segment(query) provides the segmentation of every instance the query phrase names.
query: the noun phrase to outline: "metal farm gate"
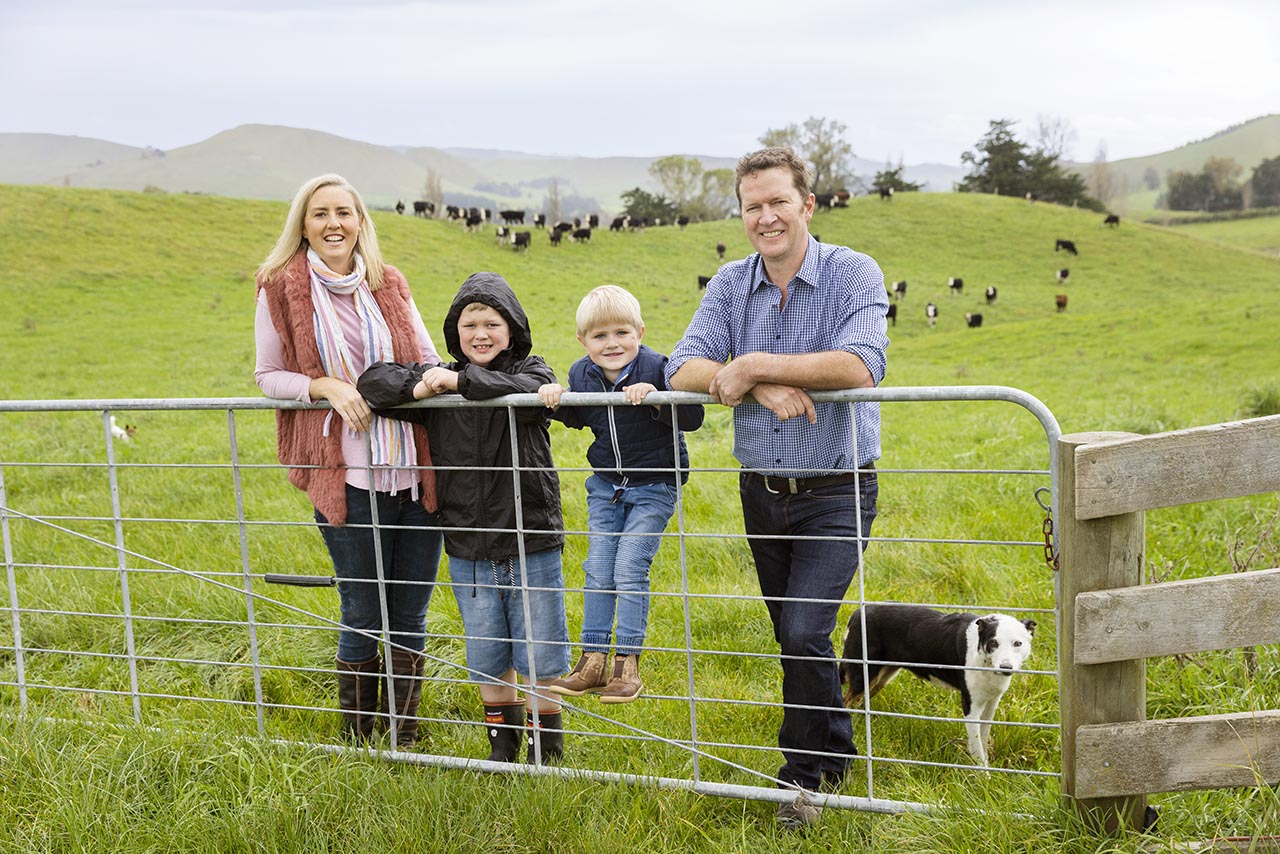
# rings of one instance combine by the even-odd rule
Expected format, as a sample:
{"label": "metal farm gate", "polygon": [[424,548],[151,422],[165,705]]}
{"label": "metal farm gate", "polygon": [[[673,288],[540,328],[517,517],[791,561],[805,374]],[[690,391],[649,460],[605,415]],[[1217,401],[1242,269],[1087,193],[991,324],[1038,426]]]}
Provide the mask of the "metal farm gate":
{"label": "metal farm gate", "polygon": [[[338,743],[332,672],[338,613],[330,563],[304,496],[289,486],[275,457],[274,410],[308,405],[260,398],[0,401],[0,512],[10,629],[0,632],[0,713],[183,726],[340,752],[366,749]],[[779,803],[795,797],[777,786],[776,727],[781,714],[778,655],[742,532],[729,413],[712,405],[703,429],[687,438],[692,466],[653,569],[645,696],[626,706],[600,706],[590,697],[564,698],[567,751],[562,766],[480,761],[483,721],[461,649],[464,638],[452,597],[437,591],[430,604],[421,720],[431,740],[416,751],[381,751],[386,759],[430,766],[618,781]],[[990,772],[1035,783],[1058,778],[1057,584],[1051,510],[1057,509],[1058,424],[1042,403],[1020,390],[997,386],[868,389],[813,394],[815,401],[882,401],[886,437],[908,404],[987,415],[998,401],[1021,405],[1039,422],[1028,430],[992,417],[991,455],[1032,459],[1030,465],[994,465],[976,451],[938,460],[930,447],[914,451],[928,466],[906,466],[890,440],[880,463],[881,517],[840,616],[868,601],[919,601],[894,594],[903,578],[922,576],[942,609],[997,610],[1038,620],[1037,652],[1008,695],[1034,690],[1025,715],[1000,714],[992,730],[1020,747],[994,754]],[[927,810],[933,805],[900,794],[930,775],[971,773],[957,698],[920,684],[924,704],[902,699],[899,685],[851,712],[859,753],[847,794],[816,795],[820,805],[880,812]],[[566,519],[564,566],[571,646],[577,649],[586,530],[582,483],[590,469],[557,444]],[[477,403],[449,395],[415,405],[515,407],[541,405],[534,394]],[[563,405],[627,405],[622,394],[566,394]],[[673,392],[652,394],[654,403],[712,403],[707,396]],[[895,530],[894,516],[916,513],[929,520],[928,531]],[[1018,750],[1055,757],[1036,768],[1015,767]],[[442,565],[438,587],[452,585]]]}

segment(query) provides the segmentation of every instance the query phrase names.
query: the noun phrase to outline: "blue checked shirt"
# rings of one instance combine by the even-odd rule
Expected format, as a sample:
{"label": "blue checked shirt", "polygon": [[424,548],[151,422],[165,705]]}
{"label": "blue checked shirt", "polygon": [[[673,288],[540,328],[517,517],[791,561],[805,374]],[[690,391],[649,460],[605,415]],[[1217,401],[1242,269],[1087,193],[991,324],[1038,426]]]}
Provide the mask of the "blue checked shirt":
{"label": "blue checked shirt", "polygon": [[[728,363],[731,357],[757,351],[788,355],[842,350],[859,356],[878,385],[885,375],[887,339],[886,313],[888,305],[882,271],[871,257],[844,247],[819,243],[811,236],[801,271],[789,284],[784,310],[779,310],[781,291],[770,282],[759,254],[724,265],[710,283],[681,341],[676,346],[665,371],[668,382],[680,367],[693,357]],[[734,455],[744,467],[779,476],[797,477],[850,469],[880,458],[880,416],[878,403],[816,403],[817,423],[812,426],[804,416],[782,421],[761,404],[745,402],[734,409]]]}

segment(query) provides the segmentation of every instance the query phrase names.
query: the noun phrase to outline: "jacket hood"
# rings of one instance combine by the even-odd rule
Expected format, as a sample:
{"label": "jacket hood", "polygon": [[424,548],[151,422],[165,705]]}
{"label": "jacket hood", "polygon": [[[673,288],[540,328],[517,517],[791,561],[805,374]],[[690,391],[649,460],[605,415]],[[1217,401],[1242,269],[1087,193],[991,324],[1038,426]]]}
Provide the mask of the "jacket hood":
{"label": "jacket hood", "polygon": [[527,317],[512,288],[501,275],[490,272],[478,272],[470,275],[461,286],[451,305],[445,318],[443,332],[448,352],[460,363],[469,364],[469,360],[462,353],[457,326],[463,309],[470,304],[479,303],[489,306],[501,314],[510,327],[510,344],[508,350],[498,356],[493,364],[500,367],[512,361],[526,358],[532,350],[532,340]]}

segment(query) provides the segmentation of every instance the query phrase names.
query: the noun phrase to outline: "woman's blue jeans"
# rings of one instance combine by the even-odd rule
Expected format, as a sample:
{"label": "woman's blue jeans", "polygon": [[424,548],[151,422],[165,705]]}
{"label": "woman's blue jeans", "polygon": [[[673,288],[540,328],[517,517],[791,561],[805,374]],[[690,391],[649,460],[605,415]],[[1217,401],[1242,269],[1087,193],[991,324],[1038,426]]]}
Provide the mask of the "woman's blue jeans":
{"label": "woman's blue jeans", "polygon": [[831,638],[842,602],[857,570],[866,541],[858,542],[856,536],[868,537],[876,512],[878,481],[875,473],[860,474],[857,485],[851,482],[792,494],[768,491],[759,479],[743,472],[739,481],[745,524],[761,590],[781,649],[783,717],[778,740],[785,762],[778,774],[778,780],[816,790],[824,775],[842,776],[856,751],[852,741],[852,720],[843,705],[837,662]]}
{"label": "woman's blue jeans", "polygon": [[586,479],[589,535],[588,555],[583,565],[585,578],[582,642],[584,652],[609,652],[616,608],[617,621],[617,655],[639,655],[643,648],[649,615],[650,567],[661,542],[661,537],[674,511],[677,496],[674,483],[660,482],[619,488],[602,477],[592,475]]}
{"label": "woman's blue jeans", "polygon": [[352,663],[367,661],[377,656],[379,639],[384,636],[380,589],[385,591],[390,638],[394,644],[418,652],[425,647],[425,617],[436,579],[442,547],[441,521],[439,515],[428,511],[408,494],[374,493],[377,507],[384,584],[379,586],[369,491],[346,485],[347,519],[343,527],[332,527],[318,510],[314,514],[335,566],[341,614],[337,659]]}

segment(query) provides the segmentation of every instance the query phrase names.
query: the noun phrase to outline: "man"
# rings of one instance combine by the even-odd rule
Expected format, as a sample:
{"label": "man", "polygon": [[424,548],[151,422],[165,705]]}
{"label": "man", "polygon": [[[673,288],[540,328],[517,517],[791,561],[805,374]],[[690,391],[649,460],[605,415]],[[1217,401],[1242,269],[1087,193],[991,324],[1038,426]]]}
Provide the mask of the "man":
{"label": "man", "polygon": [[745,525],[759,581],[781,650],[784,711],[778,741],[785,761],[778,775],[779,786],[801,789],[794,802],[780,805],[777,821],[786,828],[803,828],[819,820],[820,810],[805,799],[805,790],[838,786],[855,756],[850,715],[843,708],[831,634],[876,512],[878,488],[873,462],[880,457],[878,403],[815,403],[807,391],[873,387],[885,376],[887,299],[882,272],[872,258],[844,247],[821,244],[807,233],[815,204],[808,167],[790,149],[768,148],[744,156],[736,166],[736,190],[746,233],[757,253],[724,266],[712,280],[666,371],[672,389],[709,393],[717,402],[734,408],[735,456],[742,465],[740,489]]}

